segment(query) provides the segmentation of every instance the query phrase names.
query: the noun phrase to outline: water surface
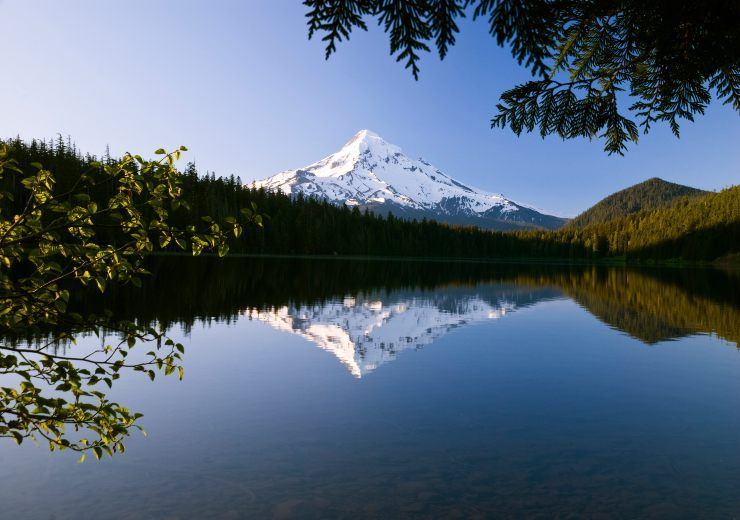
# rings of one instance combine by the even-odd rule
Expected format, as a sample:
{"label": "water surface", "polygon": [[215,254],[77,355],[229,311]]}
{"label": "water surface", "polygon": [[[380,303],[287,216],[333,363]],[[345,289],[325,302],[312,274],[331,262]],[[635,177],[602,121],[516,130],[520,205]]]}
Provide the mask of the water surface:
{"label": "water surface", "polygon": [[121,291],[105,302],[80,294],[77,306],[108,307],[121,316],[165,324],[186,345],[185,380],[146,378],[134,373],[118,381],[110,396],[145,415],[142,421],[150,436],[130,438],[125,455],[77,466],[74,455],[51,454],[42,447],[0,443],[0,517],[37,519],[120,518],[600,518],[731,518],[740,514],[740,285],[736,275],[712,271],[526,267],[454,263],[156,258],[152,260],[153,279],[139,291]]}

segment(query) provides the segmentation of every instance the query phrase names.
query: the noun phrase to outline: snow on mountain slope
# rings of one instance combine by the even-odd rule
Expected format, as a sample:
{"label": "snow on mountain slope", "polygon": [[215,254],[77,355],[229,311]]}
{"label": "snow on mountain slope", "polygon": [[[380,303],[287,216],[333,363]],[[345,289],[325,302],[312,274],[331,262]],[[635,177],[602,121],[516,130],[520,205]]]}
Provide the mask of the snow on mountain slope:
{"label": "snow on mountain slope", "polygon": [[540,213],[531,208],[515,203],[499,194],[485,192],[465,185],[449,177],[423,159],[415,160],[404,155],[400,148],[383,140],[380,136],[368,130],[361,130],[337,152],[317,162],[302,168],[284,171],[256,183],[256,187],[296,195],[300,193],[335,203],[391,212],[408,217],[427,217],[459,223],[467,219],[484,227],[503,227],[486,225],[489,221],[547,228],[558,227],[564,223],[563,219]]}

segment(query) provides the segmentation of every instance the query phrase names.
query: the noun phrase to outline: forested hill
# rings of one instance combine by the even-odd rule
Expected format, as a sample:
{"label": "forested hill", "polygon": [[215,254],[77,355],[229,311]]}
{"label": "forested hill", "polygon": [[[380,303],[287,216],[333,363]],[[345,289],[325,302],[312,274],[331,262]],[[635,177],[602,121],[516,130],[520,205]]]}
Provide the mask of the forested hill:
{"label": "forested hill", "polygon": [[567,226],[573,228],[583,228],[589,225],[602,223],[645,210],[650,210],[669,206],[681,197],[693,197],[703,195],[708,192],[698,189],[665,181],[656,177],[612,194],[602,200],[570,221]]}
{"label": "forested hill", "polygon": [[[391,215],[383,216],[302,196],[291,197],[284,194],[243,187],[238,177],[218,178],[211,173],[202,174],[190,163],[182,173],[184,196],[191,208],[190,213],[181,208],[170,215],[171,224],[181,227],[201,222],[201,217],[208,215],[221,222],[228,217],[239,217],[241,208],[251,208],[253,203],[264,217],[264,227],[250,225],[239,238],[231,241],[230,250],[234,253],[295,255],[355,255],[453,258],[534,258],[568,260],[592,260],[616,258],[630,262],[681,260],[712,261],[720,257],[740,253],[740,186],[693,198],[679,197],[672,206],[639,212],[603,223],[550,231],[545,230],[506,232],[484,230],[470,226],[456,226],[428,220],[404,220]],[[60,192],[71,187],[82,172],[95,176],[94,157],[80,155],[71,144],[59,140],[53,143],[27,142],[15,139],[7,141],[10,153],[24,171],[35,172],[34,162],[40,163],[57,177]],[[14,200],[0,199],[3,218],[20,211],[28,195],[15,172],[6,172],[0,182],[0,188],[14,192]],[[99,204],[105,203],[111,195],[102,184],[98,191],[88,195]],[[178,250],[170,244],[167,249]]]}
{"label": "forested hill", "polygon": [[599,224],[594,224],[581,228],[568,228],[544,235],[536,232],[520,233],[520,236],[544,241],[584,246],[596,257],[609,257],[618,256],[628,259],[644,261],[677,259],[700,260],[713,260],[726,255],[740,253],[740,185],[717,192],[708,192],[704,195],[690,198],[679,198],[670,206],[636,213]]}

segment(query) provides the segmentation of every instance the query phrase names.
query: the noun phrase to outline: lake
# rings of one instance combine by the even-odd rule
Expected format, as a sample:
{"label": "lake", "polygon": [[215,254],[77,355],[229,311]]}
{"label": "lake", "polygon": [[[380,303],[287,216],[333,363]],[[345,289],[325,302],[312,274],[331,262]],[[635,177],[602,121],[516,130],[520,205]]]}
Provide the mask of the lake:
{"label": "lake", "polygon": [[[150,260],[151,279],[139,290],[120,290],[108,300],[76,293],[77,305],[92,309],[108,307],[119,316],[164,324],[186,347],[184,381],[126,373],[109,392],[115,400],[145,414],[141,421],[149,436],[132,435],[125,454],[77,465],[75,454],[50,453],[43,445],[0,443],[0,517],[9,519],[366,518],[732,518],[740,515],[740,280],[738,273],[693,269],[649,269],[397,261],[156,257]],[[79,349],[95,339],[81,337]]]}

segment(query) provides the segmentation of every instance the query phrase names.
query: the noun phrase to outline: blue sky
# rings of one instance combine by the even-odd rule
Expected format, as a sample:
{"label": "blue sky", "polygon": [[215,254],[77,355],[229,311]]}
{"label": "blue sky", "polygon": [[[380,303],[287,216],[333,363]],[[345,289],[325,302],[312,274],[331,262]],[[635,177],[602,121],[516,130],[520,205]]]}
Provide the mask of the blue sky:
{"label": "blue sky", "polygon": [[681,140],[675,139],[666,127],[656,128],[624,157],[606,156],[599,141],[569,141],[526,134],[518,138],[508,130],[488,128],[500,92],[530,76],[487,35],[485,23],[465,21],[457,44],[442,63],[432,54],[424,58],[419,82],[389,56],[386,36],[374,24],[368,33],[359,32],[327,62],[320,40],[308,41],[303,7],[298,0],[196,1],[135,0],[126,2],[109,0],[66,1],[0,0],[0,32],[3,50],[1,136],[50,137],[58,133],[71,136],[83,150],[100,154],[108,143],[114,154],[130,151],[140,153],[186,144],[199,168],[225,175],[233,173],[248,181],[311,163],[336,150],[359,129],[370,128],[414,157],[421,156],[460,181],[566,216],[573,216],[607,194],[653,176],[706,189],[720,189],[740,182],[740,126],[736,112],[715,102],[696,123],[683,125]]}

